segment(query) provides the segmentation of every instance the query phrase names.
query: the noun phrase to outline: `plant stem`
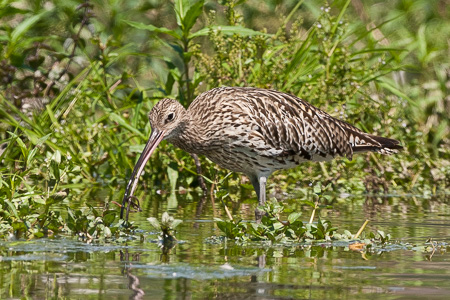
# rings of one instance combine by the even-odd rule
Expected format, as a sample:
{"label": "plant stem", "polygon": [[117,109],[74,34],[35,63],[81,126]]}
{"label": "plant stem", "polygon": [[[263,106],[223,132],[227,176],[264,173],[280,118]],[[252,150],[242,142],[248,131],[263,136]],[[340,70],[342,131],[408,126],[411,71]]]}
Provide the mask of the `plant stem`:
{"label": "plant stem", "polygon": [[313,222],[315,215],[316,210],[318,206],[318,200],[315,204],[315,206],[312,213],[309,223],[310,224]]}
{"label": "plant stem", "polygon": [[220,199],[225,209],[227,215],[230,220],[233,221],[233,218],[228,208],[224,202],[222,198]]}
{"label": "plant stem", "polygon": [[359,230],[358,231],[353,238],[356,239],[357,239],[362,232],[365,228],[369,221],[369,220],[366,219],[366,220]]}
{"label": "plant stem", "polygon": [[190,104],[191,100],[192,100],[190,88],[189,68],[189,60],[190,60],[186,55],[189,51],[189,40],[185,39],[183,41],[183,59],[185,72],[186,88],[187,97],[186,98],[186,104]]}

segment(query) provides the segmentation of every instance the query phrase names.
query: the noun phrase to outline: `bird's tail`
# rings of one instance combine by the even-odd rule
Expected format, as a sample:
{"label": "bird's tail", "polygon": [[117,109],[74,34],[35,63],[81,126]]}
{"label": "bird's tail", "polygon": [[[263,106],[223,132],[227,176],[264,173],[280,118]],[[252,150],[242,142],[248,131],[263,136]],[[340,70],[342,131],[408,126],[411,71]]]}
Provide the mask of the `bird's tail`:
{"label": "bird's tail", "polygon": [[368,152],[369,151],[376,152],[387,155],[394,154],[403,148],[398,140],[378,136],[366,133],[352,125],[344,121],[332,117],[328,115],[323,116],[328,122],[333,131],[336,143],[337,154],[346,157],[351,160],[354,153]]}
{"label": "bird's tail", "polygon": [[381,154],[388,155],[398,153],[398,150],[404,149],[403,148],[398,140],[377,136],[365,133],[364,135],[367,139],[363,139],[365,143],[355,143],[352,148],[354,153],[371,151],[380,153]]}

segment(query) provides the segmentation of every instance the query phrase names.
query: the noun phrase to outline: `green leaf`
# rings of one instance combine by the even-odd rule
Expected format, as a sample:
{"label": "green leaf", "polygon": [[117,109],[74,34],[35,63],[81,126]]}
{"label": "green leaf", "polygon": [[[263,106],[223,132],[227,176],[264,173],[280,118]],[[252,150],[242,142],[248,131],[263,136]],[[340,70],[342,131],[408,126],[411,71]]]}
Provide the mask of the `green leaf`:
{"label": "green leaf", "polygon": [[115,113],[111,113],[109,116],[111,120],[116,122],[121,126],[125,128],[139,136],[143,139],[147,139],[147,137],[137,129],[133,127],[121,116]]}
{"label": "green leaf", "polygon": [[211,26],[209,27],[203,28],[196,32],[189,35],[189,39],[191,39],[200,36],[206,36],[210,34],[212,32],[218,31],[226,35],[231,35],[235,34],[243,36],[253,36],[257,35],[266,36],[271,36],[271,34],[264,33],[247,28],[240,26]]}
{"label": "green leaf", "polygon": [[182,27],[183,21],[185,18],[186,14],[190,7],[190,0],[175,0],[175,7],[174,7],[176,15],[177,23],[180,27]]}
{"label": "green leaf", "polygon": [[110,226],[112,224],[116,217],[116,212],[114,211],[110,211],[105,214],[104,213],[103,219],[104,223],[106,226]]}
{"label": "green leaf", "polygon": [[53,160],[51,160],[50,165],[51,172],[55,179],[58,181],[60,180],[60,174],[59,165]]}
{"label": "green leaf", "polygon": [[90,210],[93,214],[95,218],[98,218],[100,215],[96,209],[90,204],[86,204],[89,208]]}
{"label": "green leaf", "polygon": [[292,58],[286,70],[286,72],[291,73],[302,68],[298,68],[303,64],[304,61],[308,60],[309,56],[311,52],[310,48],[311,48],[316,40],[315,41],[316,31],[317,33],[316,28],[314,28],[310,30],[306,39],[292,57]]}
{"label": "green leaf", "polygon": [[294,212],[292,213],[288,216],[288,220],[290,224],[293,224],[301,215],[301,213],[299,212]]}
{"label": "green leaf", "polygon": [[36,146],[42,146],[45,142],[52,134],[53,133],[50,133],[42,137],[37,140]]}
{"label": "green leaf", "polygon": [[146,219],[150,222],[151,226],[158,230],[162,229],[161,228],[159,221],[154,217],[151,217]]}
{"label": "green leaf", "polygon": [[45,107],[49,118],[50,118],[51,121],[54,126],[58,126],[58,124],[59,124],[57,119],[51,107],[49,106],[51,105],[48,105]]}
{"label": "green leaf", "polygon": [[38,14],[28,18],[25,18],[23,22],[22,22],[15,28],[11,34],[11,41],[14,43],[20,39],[31,27],[47,14],[50,12],[48,11],[42,11],[42,12]]}
{"label": "green leaf", "polygon": [[222,232],[227,233],[226,227],[227,225],[225,221],[216,221],[216,223],[218,227]]}
{"label": "green leaf", "polygon": [[177,180],[179,175],[178,169],[176,163],[171,163],[167,168],[167,173],[168,175],[171,188],[171,191],[177,190],[176,189]]}
{"label": "green leaf", "polygon": [[182,220],[178,219],[175,219],[172,223],[172,226],[171,226],[173,230],[175,228],[182,223]]}
{"label": "green leaf", "polygon": [[276,222],[273,224],[274,230],[278,230],[284,227],[284,225],[280,222]]}
{"label": "green leaf", "polygon": [[229,194],[230,193],[225,190],[221,189],[218,191],[217,191],[215,195],[217,199],[222,199],[226,198]]}
{"label": "green leaf", "polygon": [[341,6],[340,12],[334,23],[333,28],[330,30],[333,36],[336,31],[337,27],[338,27],[343,16],[347,8],[351,1],[352,0],[347,0],[342,7]]}
{"label": "green leaf", "polygon": [[111,231],[109,227],[104,227],[103,230],[103,236],[106,237],[111,237],[112,233],[111,235]]}
{"label": "green leaf", "polygon": [[386,78],[380,78],[376,80],[380,86],[388,90],[397,96],[408,101],[409,104],[415,107],[419,107],[419,105],[405,94],[404,92],[399,90],[398,88],[393,85],[396,83],[392,82],[393,83],[388,82]]}
{"label": "green leaf", "polygon": [[303,203],[313,208],[315,208],[315,206],[316,206],[314,202],[308,200],[304,200],[306,201],[303,201]]}
{"label": "green leaf", "polygon": [[28,10],[21,9],[14,7],[10,5],[3,6],[6,1],[1,4],[0,4],[2,7],[0,10],[0,18],[2,18],[6,16],[14,16],[20,14],[25,14],[29,12]]}
{"label": "green leaf", "polygon": [[321,183],[319,183],[315,185],[314,188],[314,193],[319,194],[323,191],[322,190]]}
{"label": "green leaf", "polygon": [[6,199],[4,201],[6,202],[11,210],[12,214],[14,214],[14,215],[18,220],[19,218],[18,213],[14,204],[15,203],[13,203],[10,201]]}
{"label": "green leaf", "polygon": [[185,18],[182,21],[182,25],[183,31],[187,37],[189,32],[202,12],[202,11],[204,4],[204,0],[200,0],[190,7],[186,14]]}
{"label": "green leaf", "polygon": [[161,219],[161,223],[165,225],[171,221],[171,218],[169,214],[167,213],[169,212],[164,212],[162,215]]}
{"label": "green leaf", "polygon": [[53,161],[58,165],[61,163],[61,152],[58,150],[56,150],[52,156],[51,159]]}
{"label": "green leaf", "polygon": [[142,23],[124,20],[123,22],[127,23],[129,25],[138,29],[141,29],[146,30],[151,32],[168,34],[169,35],[173,36],[175,38],[180,40],[182,37],[176,31],[163,27],[157,27],[150,24],[148,25],[146,25]]}
{"label": "green leaf", "polygon": [[21,221],[16,221],[11,224],[14,230],[16,231],[25,232],[27,231],[27,227],[26,227],[25,223],[24,223]]}
{"label": "green leaf", "polygon": [[21,150],[22,154],[25,160],[27,158],[28,154],[28,150],[25,144],[20,137],[16,137],[18,138],[16,140]]}

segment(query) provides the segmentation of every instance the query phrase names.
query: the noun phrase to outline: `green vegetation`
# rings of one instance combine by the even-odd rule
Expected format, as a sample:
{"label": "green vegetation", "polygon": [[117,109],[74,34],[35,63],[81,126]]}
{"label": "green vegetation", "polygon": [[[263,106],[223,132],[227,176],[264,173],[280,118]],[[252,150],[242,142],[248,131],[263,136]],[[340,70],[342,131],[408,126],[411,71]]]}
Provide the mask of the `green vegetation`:
{"label": "green vegetation", "polygon": [[386,235],[382,230],[376,233],[370,232],[365,240],[366,233],[360,236],[368,222],[366,221],[357,233],[353,234],[346,230],[342,233],[337,233],[338,228],[332,226],[330,220],[322,220],[319,215],[318,222],[314,222],[314,216],[318,207],[317,204],[309,203],[314,209],[309,222],[303,222],[299,219],[302,213],[298,212],[294,212],[290,213],[285,221],[281,220],[281,215],[288,210],[276,200],[267,201],[262,209],[265,213],[260,223],[253,222],[249,223],[232,219],[225,221],[216,218],[217,225],[222,232],[224,232],[226,237],[239,242],[256,241],[269,241],[275,243],[291,244],[303,242],[310,243],[314,241],[337,241],[356,242],[359,238],[364,242],[360,245],[372,245],[376,243],[385,244],[390,238],[390,234]]}
{"label": "green vegetation", "polygon": [[[117,210],[114,203],[119,202],[139,152],[143,149],[150,130],[146,114],[156,101],[164,97],[178,98],[186,107],[201,92],[222,85],[272,88],[294,94],[367,131],[401,140],[406,149],[401,154],[383,158],[373,154],[355,156],[352,161],[340,159],[328,163],[305,164],[297,169],[276,173],[270,182],[269,193],[284,191],[299,198],[308,198],[312,192],[309,184],[321,183],[322,192],[330,203],[340,194],[385,193],[431,195],[448,192],[450,175],[449,104],[450,73],[448,42],[450,34],[450,16],[441,1],[371,1],[334,1],[332,6],[314,1],[202,1],[176,0],[172,3],[160,0],[146,1],[28,1],[2,0],[0,7],[0,236],[39,237],[62,232],[108,237],[117,232]],[[143,190],[173,189],[182,185],[190,194],[199,191],[195,165],[190,155],[163,143],[152,158],[142,181]],[[205,178],[212,190],[230,190],[231,202],[237,199],[236,187],[248,187],[248,181],[237,174],[226,176],[228,172],[201,158]],[[111,193],[99,201],[83,190],[100,186],[109,189]],[[176,203],[171,192],[166,199],[173,208]],[[91,207],[81,212],[80,207]]]}
{"label": "green vegetation", "polygon": [[164,212],[161,218],[161,222],[156,219],[157,218],[152,217],[147,219],[153,227],[157,230],[161,232],[161,240],[165,241],[169,240],[170,241],[176,241],[176,239],[174,235],[174,231],[177,226],[181,223],[182,223],[182,220],[176,219],[175,219],[166,212]]}

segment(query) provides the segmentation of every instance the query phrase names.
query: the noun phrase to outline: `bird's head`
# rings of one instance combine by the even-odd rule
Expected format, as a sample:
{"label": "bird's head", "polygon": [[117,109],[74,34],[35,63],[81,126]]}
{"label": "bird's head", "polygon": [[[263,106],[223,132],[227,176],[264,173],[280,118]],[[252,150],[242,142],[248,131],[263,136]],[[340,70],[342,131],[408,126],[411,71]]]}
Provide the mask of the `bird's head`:
{"label": "bird's head", "polygon": [[136,188],[138,180],[147,162],[158,145],[163,139],[169,139],[174,138],[183,131],[188,119],[187,111],[178,101],[171,99],[162,99],[153,107],[149,114],[149,119],[152,130],[151,134],[144,149],[139,158],[137,163],[134,168],[132,175],[127,185],[122,204],[121,213],[121,219],[123,216],[123,212],[126,204],[130,197],[132,197]]}
{"label": "bird's head", "polygon": [[163,139],[169,139],[175,136],[182,131],[183,131],[187,121],[187,112],[185,108],[177,101],[172,99],[161,99],[152,109],[149,114],[149,119],[152,130],[152,136],[154,131],[163,133]]}

